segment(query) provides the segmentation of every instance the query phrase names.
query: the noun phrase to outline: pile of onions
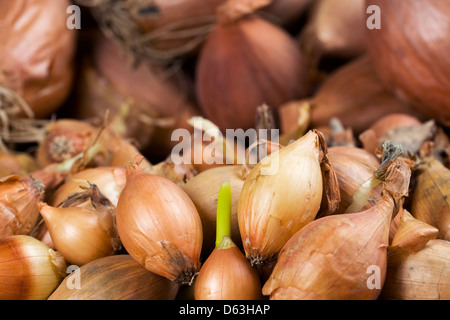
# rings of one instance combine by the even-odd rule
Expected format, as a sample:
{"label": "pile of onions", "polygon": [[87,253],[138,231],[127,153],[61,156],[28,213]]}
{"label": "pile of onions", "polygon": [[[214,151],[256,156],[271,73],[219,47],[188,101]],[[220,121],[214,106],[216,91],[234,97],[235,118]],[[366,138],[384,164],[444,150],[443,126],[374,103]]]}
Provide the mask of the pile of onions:
{"label": "pile of onions", "polygon": [[[332,73],[321,85],[313,96],[300,101],[311,105],[311,121],[310,125],[315,128],[329,125],[331,120],[335,118],[339,120],[343,126],[351,128],[355,134],[359,134],[364,131],[380,118],[388,114],[397,113],[401,113],[418,115],[409,105],[402,102],[384,88],[380,81],[377,77],[373,66],[368,56],[364,55],[344,65]],[[298,108],[293,104],[286,104],[280,112],[280,116],[284,116],[287,120],[281,122],[293,122],[288,119],[297,119],[299,116]],[[282,128],[283,132],[291,129],[287,128]]]}
{"label": "pile of onions", "polygon": [[65,101],[72,87],[74,70],[73,61],[76,44],[76,31],[68,28],[66,24],[67,17],[66,13],[70,0],[55,1],[49,0],[19,0],[17,1],[2,1],[0,5],[0,23],[1,27],[0,40],[2,44],[0,48],[0,84],[18,93],[28,104],[36,117],[41,118],[47,117],[60,108]]}
{"label": "pile of onions", "polygon": [[366,0],[366,6],[375,5],[379,7],[381,12],[381,29],[367,30],[368,44],[368,50],[375,67],[375,71],[388,90],[394,93],[399,97],[415,106],[416,108],[432,117],[437,121],[444,124],[448,124],[450,119],[450,97],[447,92],[450,85],[450,58],[447,53],[450,49],[450,40],[447,32],[450,27],[450,5],[449,1],[432,0],[424,1],[420,0],[404,1]]}
{"label": "pile of onions", "polygon": [[[218,125],[221,130],[241,128],[245,130],[254,126],[257,107],[265,103],[275,110],[283,103],[305,96],[308,92],[306,68],[299,49],[292,37],[283,29],[253,14],[258,7],[258,1],[248,0],[244,2],[229,0],[219,8],[218,18],[219,22],[215,28],[210,34],[200,53],[196,71],[196,91],[199,104],[206,117]],[[262,1],[263,4],[271,1]]]}

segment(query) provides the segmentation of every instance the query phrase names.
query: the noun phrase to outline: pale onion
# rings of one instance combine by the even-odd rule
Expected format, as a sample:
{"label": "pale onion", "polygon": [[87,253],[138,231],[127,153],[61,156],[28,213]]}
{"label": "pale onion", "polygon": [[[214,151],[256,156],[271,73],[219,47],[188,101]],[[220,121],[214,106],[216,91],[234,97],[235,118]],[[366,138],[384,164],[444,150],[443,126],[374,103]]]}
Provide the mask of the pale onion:
{"label": "pale onion", "polygon": [[150,271],[181,284],[191,284],[193,278],[200,268],[200,257],[203,238],[202,227],[202,222],[195,206],[190,198],[178,185],[163,177],[146,173],[136,164],[127,167],[127,182],[119,197],[116,215],[118,232],[123,245],[126,250],[133,258]]}
{"label": "pale onion", "polygon": [[69,0],[56,1],[48,0],[18,0],[16,1],[2,1],[0,5],[0,41],[2,45],[0,49],[0,85],[7,87],[21,96],[28,104],[36,117],[41,118],[47,117],[60,108],[70,93],[72,86],[74,71],[74,57],[76,46],[76,30],[72,30],[67,27],[67,10],[71,3]]}
{"label": "pale onion", "polygon": [[338,194],[329,193],[329,182],[322,173],[320,154],[322,150],[326,155],[326,146],[316,131],[310,131],[301,138],[278,151],[272,153],[258,163],[249,173],[242,188],[238,206],[238,223],[245,252],[252,265],[272,267],[279,252],[283,246],[296,232],[315,219],[321,206],[322,200],[326,196],[336,197],[331,201],[339,201],[339,192],[337,184],[337,180],[333,181],[336,185]]}
{"label": "pale onion", "polygon": [[[50,296],[47,300],[173,300],[178,292],[178,285],[165,278],[154,274],[148,271],[131,257],[128,254],[109,256],[98,259],[82,266],[71,275],[67,276],[54,292]],[[80,282],[80,288],[74,287],[78,279]]]}
{"label": "pale onion", "polygon": [[66,273],[66,263],[59,253],[54,251],[38,240],[30,236],[24,235],[16,235],[0,238],[0,300],[45,300],[56,289],[63,279]]}
{"label": "pale onion", "polygon": [[98,206],[95,208],[70,206],[68,207],[52,207],[42,201],[39,205],[39,210],[44,220],[56,250],[61,253],[66,261],[74,265],[81,266],[97,259],[107,256],[115,254],[119,248],[115,246],[116,235],[115,231],[114,216],[109,207]]}
{"label": "pale onion", "polygon": [[402,1],[366,0],[366,7],[373,5],[378,6],[381,13],[381,29],[366,30],[368,41],[368,51],[375,68],[375,71],[387,89],[414,106],[423,113],[434,118],[437,122],[448,125],[450,118],[450,97],[447,93],[450,83],[450,56],[446,53],[450,51],[450,41],[447,31],[450,27],[450,5],[449,1],[432,0],[424,1],[420,0]]}
{"label": "pale onion", "polygon": [[[306,76],[306,68],[300,50],[289,33],[279,27],[261,18],[250,14],[252,10],[257,8],[258,1],[247,1],[242,3],[231,0],[219,9],[219,22],[206,41],[202,48],[196,68],[196,92],[199,105],[206,117],[218,125],[221,130],[241,128],[245,130],[254,126],[257,109],[261,104],[266,104],[275,110],[283,103],[306,96],[309,91]],[[251,8],[245,13],[240,12],[241,8],[247,9],[247,5]],[[256,2],[255,7],[251,6]]]}

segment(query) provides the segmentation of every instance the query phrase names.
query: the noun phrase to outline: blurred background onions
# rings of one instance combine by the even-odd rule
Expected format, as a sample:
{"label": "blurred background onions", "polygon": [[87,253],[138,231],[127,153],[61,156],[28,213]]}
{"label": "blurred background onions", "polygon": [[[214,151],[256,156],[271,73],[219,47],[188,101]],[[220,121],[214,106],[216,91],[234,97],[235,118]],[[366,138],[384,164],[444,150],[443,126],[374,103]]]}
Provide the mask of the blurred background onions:
{"label": "blurred background onions", "polygon": [[58,1],[46,0],[20,0],[16,1],[1,1],[0,6],[0,40],[2,44],[0,48],[0,84],[16,92],[28,103],[37,118],[47,117],[60,108],[67,98],[72,88],[74,69],[73,61],[76,48],[76,32],[67,28],[66,22],[67,18],[66,11],[71,2],[67,0]]}
{"label": "blurred background onions", "polygon": [[450,27],[450,3],[446,1],[432,0],[424,1],[420,0],[404,1],[366,0],[366,7],[373,5],[379,6],[382,16],[380,30],[375,29],[367,32],[368,42],[368,50],[378,75],[387,88],[401,98],[440,122],[448,125],[450,118],[450,97],[448,93],[450,86],[450,56],[446,53],[450,52],[450,39],[447,34]]}

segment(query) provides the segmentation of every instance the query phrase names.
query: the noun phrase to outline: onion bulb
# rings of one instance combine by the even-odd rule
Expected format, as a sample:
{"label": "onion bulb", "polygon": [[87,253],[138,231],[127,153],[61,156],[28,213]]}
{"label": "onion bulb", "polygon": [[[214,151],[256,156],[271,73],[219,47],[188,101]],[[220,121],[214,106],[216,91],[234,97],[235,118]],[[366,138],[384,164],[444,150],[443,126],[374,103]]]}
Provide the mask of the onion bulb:
{"label": "onion bulb", "polygon": [[[172,282],[167,279],[152,273],[147,270],[127,254],[103,257],[80,267],[78,274],[73,276],[67,276],[58,287],[47,300],[173,300],[178,292],[178,285]],[[72,282],[75,276],[78,276],[81,281],[80,288],[69,286],[71,280]]]}
{"label": "onion bulb", "polygon": [[65,275],[66,264],[61,255],[48,247],[40,241],[28,235],[12,235],[14,236],[2,237],[0,241],[0,300],[45,300],[56,289],[63,279]]}
{"label": "onion bulb", "polygon": [[[245,252],[252,265],[270,268],[276,260],[278,253],[286,242],[299,230],[315,219],[321,206],[322,200],[327,195],[331,196],[331,201],[339,202],[340,198],[337,180],[323,178],[321,163],[325,159],[320,158],[321,149],[326,155],[326,147],[318,132],[310,131],[301,138],[281,149],[268,155],[253,168],[248,175],[243,185],[238,204],[238,223]],[[335,191],[337,187],[337,194],[327,193],[330,189]],[[336,184],[331,185],[330,181]]]}
{"label": "onion bulb", "polygon": [[415,218],[435,227],[439,230],[438,239],[450,240],[450,169],[446,168],[441,162],[433,157],[426,157],[418,167],[417,173],[417,179],[413,195],[412,196],[411,213]]}
{"label": "onion bulb", "polygon": [[398,211],[408,193],[411,172],[410,165],[402,160],[397,159],[390,164],[386,177],[384,188],[383,197],[376,205],[362,212],[328,216],[320,218],[308,224],[289,239],[278,256],[278,260],[272,273],[263,288],[263,295],[270,295],[270,299],[315,299],[336,300],[350,299],[354,300],[369,299],[377,299],[381,291],[386,274],[387,256],[387,248],[389,244],[389,233],[391,219]]}
{"label": "onion bulb", "polygon": [[[263,19],[251,14],[257,8],[258,2],[247,1],[243,3],[230,0],[219,8],[218,18],[219,22],[206,41],[201,50],[196,71],[196,92],[199,105],[206,117],[218,125],[221,130],[240,128],[245,130],[253,127],[258,106],[266,104],[275,110],[283,103],[305,96],[308,92],[305,66],[298,47],[290,35],[279,27]],[[240,13],[241,8],[247,13]],[[251,8],[246,12],[247,6]]]}
{"label": "onion bulb", "polygon": [[258,273],[250,264],[240,249],[234,243],[231,239],[231,188],[229,183],[225,182],[220,188],[217,202],[216,237],[215,248],[206,260],[201,269],[196,280],[194,294],[196,300],[255,300],[261,298],[261,285]]}
{"label": "onion bulb", "polygon": [[0,238],[12,235],[28,235],[36,225],[39,219],[39,215],[38,202],[44,191],[43,185],[28,176],[10,175],[0,179]]}
{"label": "onion bulb", "polygon": [[133,258],[150,271],[181,284],[191,284],[194,277],[200,268],[200,257],[203,238],[201,219],[195,206],[189,197],[178,185],[163,177],[146,173],[136,164],[127,166],[126,184],[120,195],[116,211],[117,226],[120,238],[125,249]]}
{"label": "onion bulb", "polygon": [[399,300],[450,300],[450,242],[444,240],[432,239],[427,243],[423,249],[412,253],[408,251],[404,250],[389,248],[388,253],[388,260],[386,280],[381,293],[380,299]]}
{"label": "onion bulb", "polygon": [[71,3],[69,0],[56,1],[48,0],[19,0],[15,1],[2,1],[0,5],[0,22],[2,30],[0,34],[0,41],[2,45],[0,49],[0,84],[14,91],[26,101],[37,118],[43,118],[48,116],[59,109],[70,93],[72,86],[74,71],[73,63],[76,44],[76,31],[68,28],[66,23],[67,17],[66,12]]}
{"label": "onion bulb", "polygon": [[447,92],[450,85],[450,58],[447,53],[450,49],[450,41],[447,31],[450,27],[450,3],[446,1],[432,0],[424,1],[418,0],[404,1],[366,0],[366,7],[373,5],[378,6],[381,12],[381,29],[366,30],[368,41],[368,51],[378,76],[386,88],[430,117],[443,124],[448,124],[450,120],[450,98]]}

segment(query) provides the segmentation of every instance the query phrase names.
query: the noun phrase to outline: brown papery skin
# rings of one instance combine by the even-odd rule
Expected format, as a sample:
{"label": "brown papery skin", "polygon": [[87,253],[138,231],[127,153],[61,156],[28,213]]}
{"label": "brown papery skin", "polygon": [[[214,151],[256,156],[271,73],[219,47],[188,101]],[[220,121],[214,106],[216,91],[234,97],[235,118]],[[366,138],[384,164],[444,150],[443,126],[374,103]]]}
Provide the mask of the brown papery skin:
{"label": "brown papery skin", "polygon": [[398,300],[450,300],[450,242],[437,239],[428,242],[424,248],[417,252],[411,253],[403,250],[393,249],[389,249],[388,254],[388,266],[386,280],[381,294],[380,299]]}
{"label": "brown papery skin", "polygon": [[200,106],[207,118],[217,124],[222,130],[240,128],[245,130],[254,126],[257,107],[266,104],[275,110],[285,102],[303,97],[309,92],[306,77],[306,68],[299,50],[294,41],[285,31],[265,20],[257,17],[245,17],[235,22],[224,24],[219,24],[210,34],[202,49],[197,67],[196,93]]}
{"label": "brown papery skin", "polygon": [[389,225],[394,203],[390,197],[386,197],[375,206],[365,211],[351,214],[335,215],[320,218],[308,224],[294,235],[286,244],[281,251],[276,265],[273,272],[263,288],[263,295],[270,295],[270,299],[277,300],[304,300],[308,299],[317,300],[348,300],[377,299],[381,289],[368,289],[367,281],[371,273],[367,273],[369,266],[376,266],[380,268],[379,280],[382,287],[385,278],[387,258],[387,249],[389,238]]}
{"label": "brown papery skin", "polygon": [[388,91],[382,84],[375,72],[374,67],[368,56],[364,55],[344,65],[332,73],[321,85],[313,97],[308,100],[311,105],[311,124],[313,127],[328,126],[331,118],[338,118],[345,128],[351,128],[355,134],[359,134],[364,131],[383,116],[394,113],[419,114],[407,104],[401,101]]}
{"label": "brown papery skin", "polygon": [[12,175],[0,179],[0,238],[13,235],[28,235],[35,226],[38,221],[39,217],[38,200],[40,196],[41,192],[38,185],[30,178],[17,175]]}
{"label": "brown papery skin", "polygon": [[63,279],[63,277],[57,267],[52,261],[52,257],[48,247],[40,241],[30,236],[22,235],[16,235],[12,236],[0,238],[0,300],[45,300],[56,289]]}
{"label": "brown papery skin", "polygon": [[215,248],[203,265],[196,280],[195,287],[195,300],[256,300],[262,298],[261,287],[261,283],[257,271],[250,264],[238,247],[233,245],[229,248]]}
{"label": "brown papery skin", "polygon": [[70,277],[65,278],[64,280],[47,300],[173,300],[178,292],[179,286],[165,278],[154,274],[148,271],[131,257],[126,255],[120,255],[110,256],[98,259],[79,268],[79,276],[82,282],[80,289],[70,289],[69,285]]}
{"label": "brown papery skin", "polygon": [[0,85],[5,86],[19,94],[28,104],[37,118],[44,118],[57,110],[65,101],[71,89],[73,80],[73,61],[76,45],[76,30],[70,30],[66,24],[68,16],[66,12],[71,2],[67,0],[56,1],[48,0],[19,0],[15,1],[1,1],[0,6],[0,21],[2,21],[2,31],[0,35]]}
{"label": "brown papery skin", "polygon": [[80,187],[89,187],[89,184],[93,184],[97,186],[100,192],[115,206],[116,206],[121,192],[126,183],[126,169],[123,167],[98,167],[94,168],[88,168],[72,175],[69,175],[64,182],[52,195],[48,203],[53,206],[57,206],[68,197],[73,194],[86,191]]}
{"label": "brown papery skin", "polygon": [[439,233],[438,238],[450,241],[450,170],[443,165],[437,159],[433,159],[426,160],[418,173],[416,186],[412,197],[411,214],[416,218],[426,223],[439,229]]}
{"label": "brown papery skin", "polygon": [[391,162],[387,170],[382,199],[374,206],[364,211],[356,213],[332,215],[317,219],[307,225],[290,238],[281,251],[274,269],[268,280],[263,287],[263,295],[270,295],[270,299],[299,299],[350,300],[377,299],[380,293],[386,275],[387,253],[391,220],[393,216],[399,209],[408,193],[411,171],[410,163],[400,159]]}
{"label": "brown papery skin", "polygon": [[119,198],[116,214],[118,232],[123,245],[130,255],[150,271],[176,282],[190,283],[194,274],[200,269],[200,257],[203,239],[202,226],[201,220],[196,208],[189,196],[177,185],[164,177],[145,173],[139,167],[129,166],[127,170],[127,183]]}
{"label": "brown papery skin", "polygon": [[[351,147],[332,147],[328,149],[328,158],[336,173],[339,184],[341,199],[339,207],[335,213],[344,213],[349,206],[353,203],[353,196],[361,186],[373,177],[380,164],[374,156],[363,149]],[[370,190],[370,198],[374,202],[368,202],[364,208],[366,209],[373,205],[378,200],[381,198],[381,184]]]}
{"label": "brown papery skin", "polygon": [[375,5],[379,7],[381,12],[381,29],[366,30],[368,39],[368,50],[378,75],[388,90],[412,104],[419,110],[441,123],[448,124],[450,120],[450,97],[447,92],[450,85],[450,57],[447,53],[450,49],[450,39],[447,34],[450,27],[450,5],[449,1],[431,0],[427,1],[417,0],[406,1],[366,0],[366,6]]}

